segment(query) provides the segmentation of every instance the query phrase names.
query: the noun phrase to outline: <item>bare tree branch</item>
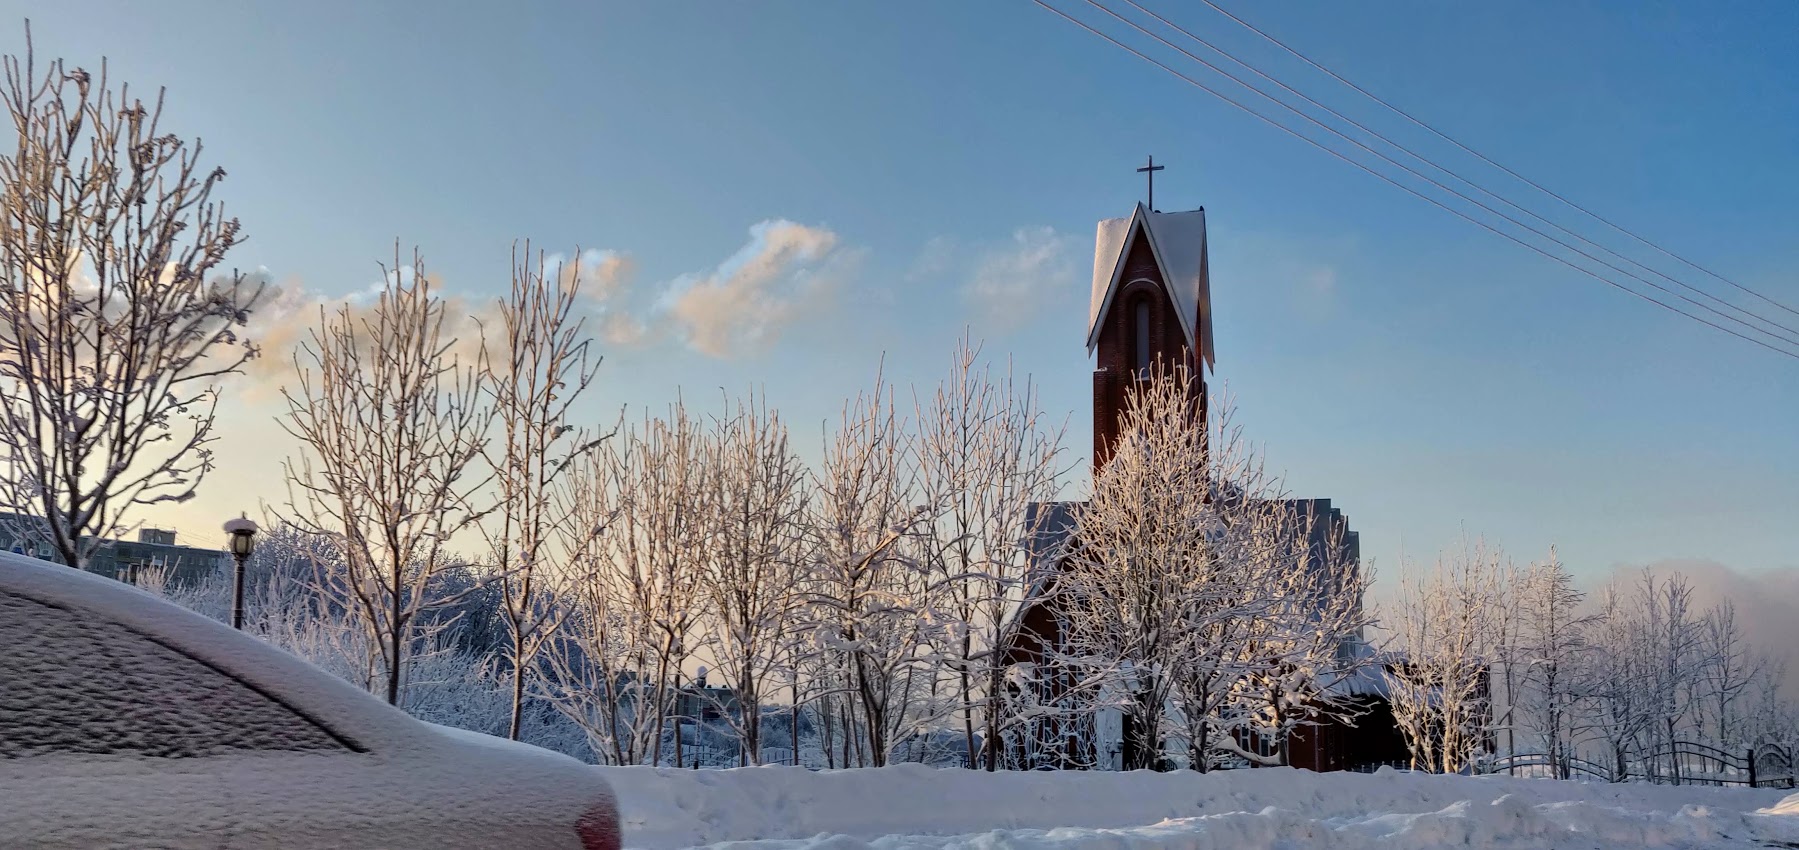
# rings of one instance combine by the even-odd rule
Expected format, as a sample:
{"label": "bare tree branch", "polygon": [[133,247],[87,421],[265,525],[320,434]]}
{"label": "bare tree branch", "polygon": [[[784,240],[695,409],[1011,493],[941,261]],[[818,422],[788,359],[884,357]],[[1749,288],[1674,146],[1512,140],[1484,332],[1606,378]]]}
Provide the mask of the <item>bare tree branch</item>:
{"label": "bare tree branch", "polygon": [[17,535],[44,538],[68,565],[83,565],[103,537],[115,535],[135,507],[188,501],[210,468],[219,381],[257,354],[254,346],[236,335],[264,290],[235,272],[220,272],[225,254],[243,240],[237,220],[226,217],[211,195],[225,172],[201,167],[201,145],[161,131],[162,96],[149,106],[109,84],[104,64],[98,78],[55,60],[40,72],[29,47],[26,56],[5,58],[5,86],[0,91],[16,132],[16,147],[0,164],[0,277],[0,506],[44,522],[20,522]]}
{"label": "bare tree branch", "polygon": [[442,336],[446,308],[425,278],[422,258],[415,252],[411,267],[401,267],[397,251],[393,268],[383,268],[386,287],[366,315],[347,305],[320,314],[319,325],[295,355],[297,387],[281,390],[289,407],[282,426],[302,444],[301,458],[285,463],[290,495],[283,519],[304,532],[326,537],[336,550],[320,576],[321,584],[347,601],[373,650],[369,687],[397,705],[407,661],[415,646],[430,636],[418,615],[455,602],[459,595],[445,595],[438,577],[456,564],[449,549],[450,540],[485,516],[473,501],[486,485],[478,466],[493,410],[481,403],[482,379],[477,367],[460,364],[451,349],[455,341]]}

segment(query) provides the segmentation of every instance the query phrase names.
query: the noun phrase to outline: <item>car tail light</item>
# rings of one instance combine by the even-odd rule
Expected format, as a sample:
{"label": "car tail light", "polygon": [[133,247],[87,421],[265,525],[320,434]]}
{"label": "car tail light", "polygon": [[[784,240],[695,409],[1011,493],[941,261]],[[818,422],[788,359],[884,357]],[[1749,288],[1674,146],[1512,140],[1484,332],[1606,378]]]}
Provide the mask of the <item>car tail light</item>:
{"label": "car tail light", "polygon": [[612,798],[608,796],[599,800],[586,810],[576,824],[576,831],[581,843],[583,850],[621,850],[621,836],[616,806]]}

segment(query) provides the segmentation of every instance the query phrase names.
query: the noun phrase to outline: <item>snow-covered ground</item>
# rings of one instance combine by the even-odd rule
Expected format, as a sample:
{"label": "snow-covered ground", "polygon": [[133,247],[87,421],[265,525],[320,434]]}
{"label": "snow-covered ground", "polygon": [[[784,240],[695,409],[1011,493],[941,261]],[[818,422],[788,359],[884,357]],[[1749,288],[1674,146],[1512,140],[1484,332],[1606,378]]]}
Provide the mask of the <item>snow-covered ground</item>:
{"label": "snow-covered ground", "polygon": [[1178,848],[1486,848],[1799,847],[1799,796],[1781,790],[1598,784],[1496,777],[1429,776],[1384,770],[1373,775],[1268,769],[1213,773],[985,773],[904,765],[889,768],[814,772],[790,767],[708,770],[602,768],[618,795],[626,847],[659,850],[707,845],[730,850],[852,850],[856,848],[1104,848],[1111,850]]}

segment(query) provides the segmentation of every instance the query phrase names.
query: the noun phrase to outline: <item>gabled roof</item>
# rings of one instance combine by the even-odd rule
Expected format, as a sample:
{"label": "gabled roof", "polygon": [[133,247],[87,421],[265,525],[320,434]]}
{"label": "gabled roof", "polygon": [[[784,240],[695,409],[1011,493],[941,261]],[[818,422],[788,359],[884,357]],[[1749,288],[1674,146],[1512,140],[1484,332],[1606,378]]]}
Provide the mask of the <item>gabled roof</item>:
{"label": "gabled roof", "polygon": [[1200,354],[1206,367],[1216,367],[1212,336],[1205,210],[1171,213],[1151,212],[1140,202],[1130,217],[1101,220],[1097,229],[1087,348],[1092,352],[1117,289],[1126,281],[1121,280],[1128,251],[1136,235],[1143,234],[1161,271],[1171,302],[1175,305],[1188,346]]}

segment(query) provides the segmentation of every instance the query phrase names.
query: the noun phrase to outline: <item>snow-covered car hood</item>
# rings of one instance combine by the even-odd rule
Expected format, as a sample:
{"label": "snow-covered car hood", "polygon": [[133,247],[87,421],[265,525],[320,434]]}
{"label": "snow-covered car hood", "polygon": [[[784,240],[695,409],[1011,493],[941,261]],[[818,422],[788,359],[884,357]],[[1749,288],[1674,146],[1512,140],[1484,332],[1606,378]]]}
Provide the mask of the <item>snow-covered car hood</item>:
{"label": "snow-covered car hood", "polygon": [[[279,648],[119,582],[0,552],[0,594],[117,627],[107,632],[116,647],[157,645],[197,661],[194,680],[235,679],[295,714],[341,735],[340,746],[305,749],[274,747],[198,752],[182,757],[123,749],[38,748],[19,758],[0,758],[0,847],[96,848],[103,847],[313,848],[317,847],[450,848],[526,847],[580,848],[582,831],[617,834],[610,786],[596,769],[568,757],[529,745],[424,723]],[[53,639],[34,632],[6,648],[21,658],[54,657]],[[142,678],[125,685],[142,698],[131,710],[161,711],[155,697],[175,691],[148,686]],[[118,726],[126,739],[144,730],[126,721]],[[26,718],[20,733],[51,720]],[[128,680],[134,675],[128,664],[117,672]]]}
{"label": "snow-covered car hood", "polygon": [[565,767],[571,765],[585,767],[581,762],[564,754],[526,743],[461,728],[421,721],[430,730],[460,744],[493,749],[502,752],[508,753],[520,758],[537,758],[546,759]]}

